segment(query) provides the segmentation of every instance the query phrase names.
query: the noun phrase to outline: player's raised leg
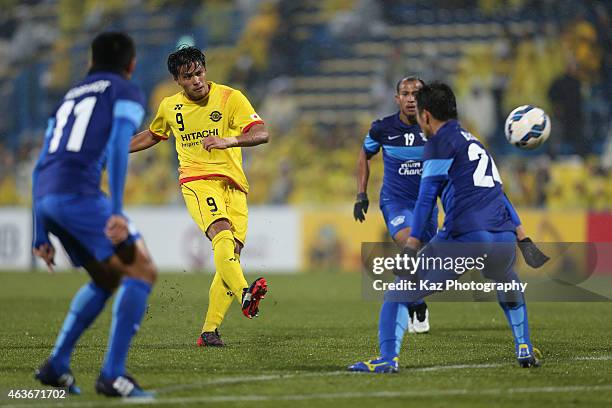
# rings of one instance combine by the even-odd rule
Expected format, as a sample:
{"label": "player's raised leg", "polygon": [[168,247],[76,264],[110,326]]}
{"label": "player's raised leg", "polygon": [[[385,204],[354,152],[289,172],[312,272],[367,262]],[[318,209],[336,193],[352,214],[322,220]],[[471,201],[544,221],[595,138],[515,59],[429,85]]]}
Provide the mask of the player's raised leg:
{"label": "player's raised leg", "polygon": [[[521,291],[498,291],[497,296],[499,304],[505,315],[512,333],[515,345],[515,351],[517,360],[520,366],[524,368],[535,367],[539,366],[540,362],[537,355],[539,351],[533,347],[531,342],[527,311],[524,295]],[[508,265],[504,265],[486,272],[485,276],[498,282],[510,283],[514,282],[519,283],[521,282],[513,267],[515,252],[513,236],[509,236],[509,246],[497,245],[499,250],[508,252],[508,258],[512,260]],[[503,234],[497,233],[498,237]]]}
{"label": "player's raised leg", "polygon": [[263,278],[258,278],[248,287],[239,261],[239,257],[235,256],[234,250],[235,246],[235,239],[228,221],[224,219],[215,222],[208,228],[207,234],[212,240],[214,255],[214,260],[216,269],[225,283],[234,294],[240,294],[240,301],[243,314],[249,318],[255,317],[258,312],[258,306],[260,301],[265,295],[267,291],[267,281]]}
{"label": "player's raised leg", "polygon": [[[531,342],[529,328],[527,312],[527,307],[522,293],[517,293],[514,300],[508,300],[508,293],[504,292],[498,292],[498,297],[499,303],[505,315],[513,335],[517,360],[520,366],[524,368],[535,367],[539,366],[540,362],[537,355],[539,351],[533,347]],[[520,282],[517,275],[514,273],[516,277],[515,281]]]}
{"label": "player's raised leg", "polygon": [[228,220],[219,220],[208,228],[208,234],[211,238],[214,254],[214,261],[217,272],[232,292],[241,296],[244,289],[248,287],[247,283],[238,260],[234,252],[234,237]]}
{"label": "player's raised leg", "polygon": [[[227,211],[231,221],[232,232],[234,236],[235,244],[235,257],[240,266],[240,254],[245,243],[247,231],[248,219],[248,210],[246,196],[244,192],[232,185],[229,185],[225,192],[228,204]],[[244,315],[249,318],[257,316],[259,312],[259,303],[265,296],[268,290],[268,282],[261,277],[254,280],[248,288],[243,292],[241,300],[241,307]]]}

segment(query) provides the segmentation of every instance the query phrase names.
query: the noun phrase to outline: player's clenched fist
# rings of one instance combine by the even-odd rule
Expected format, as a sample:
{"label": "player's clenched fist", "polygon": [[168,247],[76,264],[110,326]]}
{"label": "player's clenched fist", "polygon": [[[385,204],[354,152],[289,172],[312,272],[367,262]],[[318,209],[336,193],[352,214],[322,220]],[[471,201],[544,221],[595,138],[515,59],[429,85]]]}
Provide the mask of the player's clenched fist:
{"label": "player's clenched fist", "polygon": [[362,223],[365,219],[365,215],[367,212],[369,206],[369,202],[366,192],[361,192],[363,193],[358,193],[356,198],[356,202],[354,206],[354,218]]}
{"label": "player's clenched fist", "polygon": [[129,234],[128,223],[127,219],[125,217],[118,215],[112,215],[108,220],[106,224],[105,233],[107,237],[112,243],[113,245],[117,245],[126,240]]}

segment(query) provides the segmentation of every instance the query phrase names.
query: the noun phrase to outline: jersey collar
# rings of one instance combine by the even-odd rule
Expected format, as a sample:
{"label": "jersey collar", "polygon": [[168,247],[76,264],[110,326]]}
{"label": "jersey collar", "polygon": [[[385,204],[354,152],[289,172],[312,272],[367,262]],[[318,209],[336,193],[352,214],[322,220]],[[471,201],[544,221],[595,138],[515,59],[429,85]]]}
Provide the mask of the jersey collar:
{"label": "jersey collar", "polygon": [[[400,115],[401,115],[401,111],[398,111],[394,116],[396,123],[398,126],[411,129],[416,128],[414,127],[418,128],[418,124],[411,125],[406,123],[402,121]],[[419,130],[420,132],[420,127]]]}
{"label": "jersey collar", "polygon": [[460,129],[460,125],[458,120],[454,119],[450,119],[452,120],[449,120],[440,127],[434,136],[435,136],[451,132],[454,130]]}

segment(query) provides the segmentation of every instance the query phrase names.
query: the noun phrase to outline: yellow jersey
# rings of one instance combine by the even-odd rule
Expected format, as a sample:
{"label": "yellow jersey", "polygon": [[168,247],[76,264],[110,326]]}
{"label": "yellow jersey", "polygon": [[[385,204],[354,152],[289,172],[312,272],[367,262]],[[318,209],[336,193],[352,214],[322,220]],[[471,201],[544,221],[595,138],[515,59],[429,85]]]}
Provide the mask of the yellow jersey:
{"label": "yellow jersey", "polygon": [[227,178],[239,189],[248,194],[249,185],[242,167],[242,155],[241,148],[213,149],[209,152],[204,149],[201,143],[204,137],[213,136],[224,138],[234,137],[246,132],[254,125],[263,123],[245,96],[239,91],[230,87],[209,81],[209,94],[200,101],[192,101],[182,91],[161,101],[158,111],[149,128],[154,135],[166,141],[173,133],[179,161],[179,179],[181,184],[194,180],[216,178]]}

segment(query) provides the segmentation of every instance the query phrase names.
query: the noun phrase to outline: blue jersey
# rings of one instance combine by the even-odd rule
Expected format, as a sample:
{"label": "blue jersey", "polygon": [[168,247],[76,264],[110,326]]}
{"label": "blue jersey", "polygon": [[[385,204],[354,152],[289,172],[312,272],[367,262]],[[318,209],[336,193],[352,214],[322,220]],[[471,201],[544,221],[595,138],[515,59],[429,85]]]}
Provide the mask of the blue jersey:
{"label": "blue jersey", "polygon": [[369,155],[375,154],[382,148],[383,152],[384,174],[380,198],[381,206],[387,201],[406,204],[412,206],[417,199],[421,177],[423,151],[426,140],[418,125],[408,125],[401,121],[399,112],[395,114],[373,122],[369,132],[365,139],[363,146],[364,151]]}
{"label": "blue jersey", "polygon": [[42,152],[36,167],[33,183],[33,194],[35,198],[50,194],[96,194],[100,192],[101,174],[108,158],[113,143],[125,143],[117,141],[110,143],[113,132],[117,132],[122,122],[134,131],[139,127],[144,115],[144,98],[140,90],[133,84],[119,75],[108,72],[98,72],[88,75],[85,79],[68,91],[49,121]]}
{"label": "blue jersey", "polygon": [[[48,232],[52,233],[60,239],[75,266],[85,265],[92,260],[104,261],[114,254],[114,247],[105,235],[104,230],[108,219],[114,214],[122,214],[122,201],[131,137],[141,124],[144,115],[143,96],[137,87],[119,75],[108,72],[97,72],[89,75],[81,82],[67,92],[59,106],[49,121],[42,150],[33,174],[33,205],[34,225],[33,248],[49,242]],[[102,170],[107,167],[111,199],[106,198],[100,188]],[[128,241],[136,240],[139,235],[131,226]]]}
{"label": "blue jersey", "polygon": [[438,131],[426,144],[423,158],[424,164],[421,187],[413,221],[412,236],[419,238],[423,230],[423,222],[419,218],[428,214],[437,196],[441,195],[445,216],[444,225],[439,234],[455,236],[474,231],[515,231],[515,226],[509,204],[503,192],[501,178],[493,160],[478,139],[460,127],[459,121],[449,120]]}

